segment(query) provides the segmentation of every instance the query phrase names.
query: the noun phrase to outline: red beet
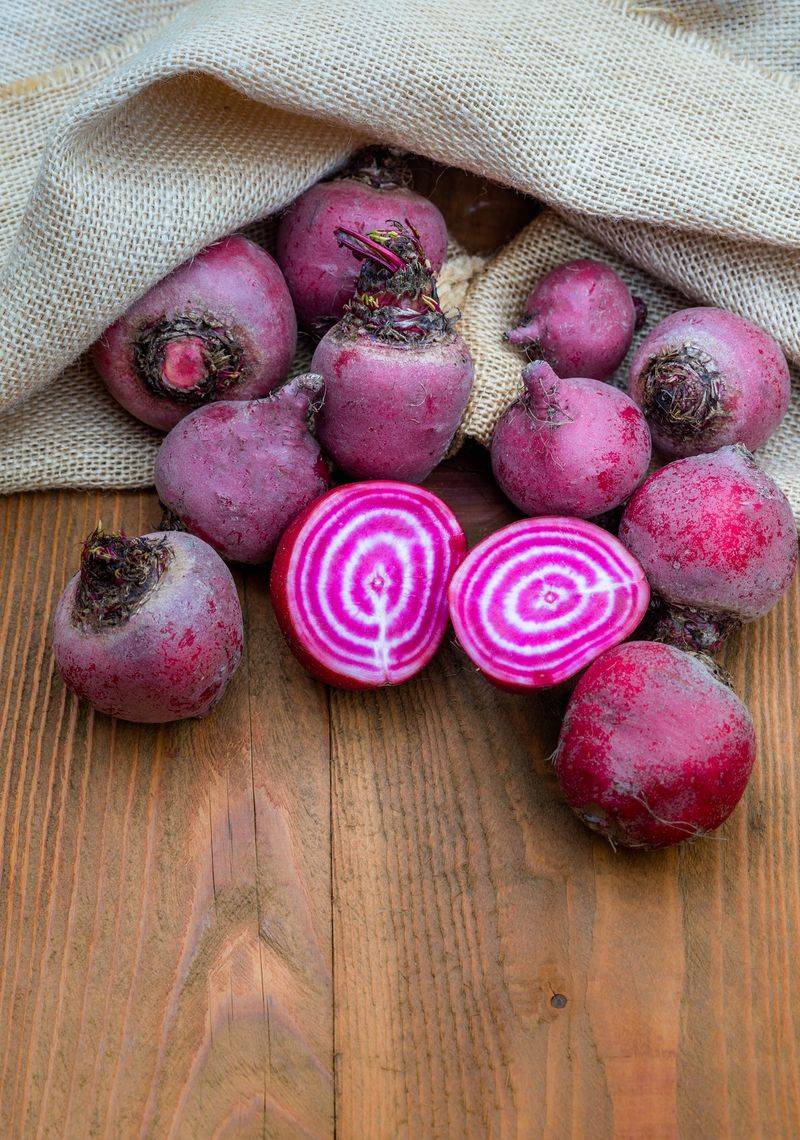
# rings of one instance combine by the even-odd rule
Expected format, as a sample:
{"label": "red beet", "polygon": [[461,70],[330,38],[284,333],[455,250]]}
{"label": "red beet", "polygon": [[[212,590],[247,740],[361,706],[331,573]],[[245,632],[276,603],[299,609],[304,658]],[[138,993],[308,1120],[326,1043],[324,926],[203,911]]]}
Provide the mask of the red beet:
{"label": "red beet", "polygon": [[785,357],[773,338],[746,319],[717,308],[697,307],[671,314],[648,334],[633,356],[630,373],[630,393],[645,411],[657,448],[668,456],[686,456],[718,449],[725,445],[740,443],[752,450],[762,445],[776,429],[787,409],[790,395],[790,377]]}
{"label": "red beet", "polygon": [[439,304],[433,273],[416,233],[400,226],[392,230],[376,231],[365,237],[341,230],[338,237],[363,263],[356,296],[349,302],[343,319],[326,334],[314,353],[311,367],[325,378],[326,397],[318,422],[318,436],[325,450],[345,473],[358,479],[394,479],[420,483],[445,456],[466,407],[473,379],[473,365],[469,352]]}
{"label": "red beet", "polygon": [[315,678],[345,689],[367,689],[403,682],[422,670],[439,647],[447,626],[446,588],[467,547],[464,535],[451,510],[432,493],[411,485],[387,481],[340,486],[312,504],[285,532],[278,547],[271,574],[271,594],[277,619],[296,657]]}
{"label": "red beet", "polygon": [[80,572],[71,579],[60,598],[54,615],[53,640],[56,663],[67,685],[99,711],[125,720],[158,723],[206,715],[221,697],[241,658],[243,633],[240,603],[229,570],[211,547],[193,535],[156,533],[130,538],[120,534],[104,534],[99,527],[84,543]]}
{"label": "red beet", "polygon": [[640,409],[626,394],[600,381],[582,378],[560,379],[548,364],[538,360],[523,369],[524,394],[508,408],[496,426],[490,449],[495,480],[512,502],[527,515],[565,515],[589,518],[608,512],[627,499],[645,476],[651,457],[650,433]]}
{"label": "red beet", "polygon": [[409,188],[410,174],[402,159],[385,151],[371,149],[358,156],[344,174],[313,186],[296,200],[282,217],[277,236],[277,259],[285,275],[300,322],[310,327],[323,327],[339,319],[356,289],[358,266],[336,239],[336,230],[343,229],[363,235],[384,228],[396,219],[407,220],[416,228],[435,271],[441,270],[447,248],[447,228],[441,213],[430,201]]}
{"label": "red beet", "polygon": [[604,835],[612,844],[636,848],[660,848],[709,833],[721,825],[742,797],[755,760],[755,737],[751,717],[718,668],[708,659],[664,644],[642,641],[613,648],[593,663],[579,681],[569,702],[554,759],[555,771],[567,803],[588,826]]}
{"label": "red beet", "polygon": [[217,400],[248,399],[265,395],[285,378],[296,349],[296,321],[288,289],[275,261],[262,249],[239,234],[213,244],[155,286],[106,331],[94,347],[94,362],[112,394],[133,415],[154,427],[167,431],[196,407]]}
{"label": "red beet", "polygon": [[292,519],[330,486],[330,475],[312,431],[314,418],[324,395],[322,378],[312,373],[293,379],[269,397],[252,401],[222,401],[196,410],[171,429],[156,456],[154,477],[158,495],[167,512],[166,526],[189,530],[211,544],[225,559],[256,564],[271,558],[281,534]]}
{"label": "red beet", "polygon": [[652,588],[657,636],[683,647],[714,652],[733,629],[768,612],[790,585],[797,561],[796,525],[786,497],[745,448],[731,445],[713,453],[672,462],[653,474],[637,491],[624,511],[618,536],[644,567]]}
{"label": "red beet", "polygon": [[609,266],[591,259],[580,259],[558,266],[545,275],[534,288],[526,303],[523,323],[505,334],[511,343],[528,348],[529,356],[546,360],[559,376],[606,380],[614,373],[630,347],[634,331],[647,319],[644,302],[633,296],[618,274]]}
{"label": "red beet", "polygon": [[458,640],[472,661],[496,685],[516,692],[554,686],[576,674],[602,652],[632,634],[648,607],[649,589],[640,566],[611,534],[589,522],[558,517],[521,520],[497,531],[472,550],[453,577],[449,590],[450,614]]}

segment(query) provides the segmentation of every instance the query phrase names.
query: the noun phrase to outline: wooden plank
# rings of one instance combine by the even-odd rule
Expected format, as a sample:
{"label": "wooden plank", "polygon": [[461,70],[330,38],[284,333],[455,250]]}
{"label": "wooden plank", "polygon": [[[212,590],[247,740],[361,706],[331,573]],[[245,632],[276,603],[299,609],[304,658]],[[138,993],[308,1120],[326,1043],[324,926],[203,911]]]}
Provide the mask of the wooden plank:
{"label": "wooden plank", "polygon": [[[337,1131],[340,1137],[582,1135],[643,1137],[799,1134],[798,871],[798,587],[767,619],[743,632],[724,656],[756,719],[761,757],[747,800],[720,837],[654,856],[617,854],[583,830],[560,803],[545,761],[554,746],[561,702],[502,695],[483,682],[452,644],[415,683],[371,696],[331,693],[308,681],[275,634],[262,570],[239,576],[248,630],[248,658],[214,718],[160,730],[114,723],[77,705],[52,674],[45,630],[57,592],[76,560],[79,540],[97,518],[144,530],[155,513],[146,495],[27,495],[3,501],[0,552],[6,587],[0,619],[0,851],[0,1135],[330,1136],[333,1128],[333,1049],[335,1053]],[[437,472],[435,485],[462,517],[473,541],[510,517],[473,454]]]}
{"label": "wooden plank", "polygon": [[[556,741],[560,703],[499,694],[479,679],[460,653],[450,646],[420,679],[391,693],[332,697],[335,1013],[337,1117],[341,1137],[605,1136],[634,1137],[796,1135],[800,1132],[798,971],[798,748],[800,591],[796,581],[791,594],[765,621],[744,631],[727,650],[724,661],[755,714],[761,758],[745,802],[719,837],[666,853],[616,853],[581,827],[560,802],[545,761]],[[437,472],[432,484],[451,502],[474,540],[509,518],[485,476],[468,469]]]}
{"label": "wooden plank", "polygon": [[98,517],[135,532],[148,529],[156,511],[151,495],[45,495],[17,496],[2,503],[3,608],[0,623],[3,687],[0,697],[0,834],[4,867],[0,889],[0,1135],[329,1136],[333,1120],[328,715],[326,693],[295,669],[273,623],[263,571],[237,577],[245,609],[248,654],[223,703],[208,720],[158,728],[127,725],[94,715],[68,695],[53,671],[45,632],[61,585],[75,568],[80,540]]}

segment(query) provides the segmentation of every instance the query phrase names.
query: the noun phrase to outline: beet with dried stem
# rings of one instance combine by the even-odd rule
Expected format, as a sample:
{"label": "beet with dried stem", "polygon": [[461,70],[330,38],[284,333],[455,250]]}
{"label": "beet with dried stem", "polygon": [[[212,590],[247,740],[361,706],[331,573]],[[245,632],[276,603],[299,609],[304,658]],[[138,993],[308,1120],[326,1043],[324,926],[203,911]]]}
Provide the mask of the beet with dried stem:
{"label": "beet with dried stem", "polygon": [[739,443],[752,450],[763,445],[779,425],[787,409],[790,395],[790,378],[786,360],[778,344],[765,331],[741,317],[718,308],[698,307],[675,312],[655,326],[637,349],[631,363],[629,386],[631,395],[643,409],[659,451],[667,456],[684,457]]}
{"label": "beet with dried stem", "polygon": [[243,633],[241,608],[230,572],[210,546],[192,535],[155,533],[136,537],[105,533],[100,525],[84,542],[80,571],[68,583],[57,604],[53,625],[53,645],[57,666],[67,685],[99,711],[125,720],[158,723],[206,715],[220,699],[241,658]]}
{"label": "beet with dried stem", "polygon": [[355,157],[343,172],[312,187],[297,199],[282,216],[277,234],[277,259],[286,277],[300,323],[310,328],[322,331],[341,318],[346,304],[355,294],[359,269],[344,247],[337,242],[336,234],[342,229],[363,236],[374,230],[384,230],[395,218],[408,219],[418,232],[435,271],[441,270],[447,247],[447,228],[440,211],[426,198],[411,189],[411,174],[401,155],[385,148],[370,148]]}
{"label": "beet with dried stem", "polygon": [[362,263],[357,292],[347,306],[341,321],[325,335],[315,351],[311,367],[325,377],[326,399],[319,418],[318,435],[325,450],[344,473],[354,478],[394,479],[420,483],[445,456],[466,407],[472,385],[473,365],[469,352],[440,304],[433,270],[425,254],[418,232],[411,226],[398,223],[391,228],[363,236],[353,231],[339,230],[339,241]]}
{"label": "beet with dried stem", "polygon": [[296,348],[296,321],[288,289],[275,261],[262,248],[240,235],[232,235],[208,247],[148,291],[100,337],[93,350],[94,361],[111,394],[131,413],[150,426],[166,431],[197,407],[219,400],[248,399],[265,395],[286,377]]}

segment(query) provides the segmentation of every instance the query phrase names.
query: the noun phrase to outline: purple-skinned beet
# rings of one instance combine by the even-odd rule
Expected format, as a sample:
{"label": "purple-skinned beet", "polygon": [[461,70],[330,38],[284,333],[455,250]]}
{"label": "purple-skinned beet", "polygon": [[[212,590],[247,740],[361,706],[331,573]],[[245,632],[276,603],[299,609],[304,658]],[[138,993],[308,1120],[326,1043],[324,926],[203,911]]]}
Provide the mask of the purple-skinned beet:
{"label": "purple-skinned beet", "polygon": [[797,564],[797,527],[786,496],[745,447],[738,445],[668,463],[650,476],[633,495],[622,516],[618,536],[644,568],[653,592],[653,618],[657,637],[684,648],[715,652],[734,629],[767,613],[788,589]]}
{"label": "purple-skinned beet", "polygon": [[634,353],[630,368],[629,391],[643,409],[659,452],[672,457],[684,457],[739,443],[752,450],[761,446],[777,428],[787,409],[790,395],[790,375],[782,350],[770,335],[746,319],[718,308],[698,307],[677,311],[655,326]]}
{"label": "purple-skinned beet", "polygon": [[94,361],[111,394],[133,415],[157,429],[168,430],[196,407],[218,400],[251,399],[265,395],[284,380],[296,350],[296,320],[288,289],[274,258],[240,234],[212,244],[153,287],[103,334],[93,348]]}
{"label": "purple-skinned beet", "polygon": [[518,508],[528,515],[563,515],[589,519],[607,513],[629,498],[646,474],[651,455],[650,434],[642,412],[628,395],[605,383],[587,378],[559,378],[548,364],[536,360],[523,369],[524,391],[499,420],[492,437],[491,456],[494,476],[501,489]]}
{"label": "purple-skinned beet", "polygon": [[58,602],[53,620],[53,647],[57,666],[66,684],[100,712],[129,721],[159,723],[206,715],[221,697],[241,658],[243,638],[242,612],[231,573],[215,551],[200,539],[187,533],[154,533],[136,537],[104,533],[99,526],[84,543],[80,571],[69,581]]}
{"label": "purple-skinned beet", "polygon": [[222,401],[196,410],[179,422],[165,438],[156,457],[154,477],[157,492],[166,512],[165,526],[188,530],[207,541],[227,560],[258,564],[270,559],[284,530],[295,516],[329,488],[330,473],[312,433],[316,414],[323,399],[323,378],[310,373],[293,379],[268,397],[250,401]]}
{"label": "purple-skinned beet", "polygon": [[416,483],[422,481],[444,457],[467,405],[474,373],[471,355],[439,303],[433,272],[416,232],[399,224],[391,230],[374,231],[366,236],[341,229],[338,239],[363,262],[355,297],[349,302],[343,318],[319,342],[310,366],[325,378],[325,399],[318,421],[318,437],[327,453],[346,474],[357,479],[396,479]]}
{"label": "purple-skinned beet", "polygon": [[410,188],[410,173],[402,158],[380,148],[371,148],[358,155],[342,174],[313,186],[298,198],[282,216],[277,235],[276,256],[288,283],[299,321],[308,328],[322,329],[341,318],[346,304],[355,292],[359,269],[348,250],[337,241],[336,230],[345,229],[362,235],[385,228],[397,219],[410,222],[418,232],[434,271],[438,272],[443,264],[448,240],[446,224],[438,208],[430,201]]}
{"label": "purple-skinned beet", "polygon": [[625,283],[610,266],[591,259],[579,259],[558,266],[543,276],[531,292],[526,303],[522,323],[506,333],[507,340],[514,345],[525,348],[531,358],[545,360],[561,378],[582,377],[598,380],[608,380],[623,360],[631,344],[634,332],[647,319],[644,302],[633,296]]}

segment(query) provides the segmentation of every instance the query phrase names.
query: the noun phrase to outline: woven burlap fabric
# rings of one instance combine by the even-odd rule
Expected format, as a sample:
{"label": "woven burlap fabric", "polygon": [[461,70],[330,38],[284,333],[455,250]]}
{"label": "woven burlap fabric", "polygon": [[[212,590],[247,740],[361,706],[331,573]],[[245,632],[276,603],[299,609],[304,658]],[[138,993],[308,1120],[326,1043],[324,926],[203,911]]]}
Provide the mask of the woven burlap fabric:
{"label": "woven burlap fabric", "polygon": [[[597,0],[420,0],[412,8],[383,0],[212,0],[179,8],[163,0],[61,2],[35,0],[13,26],[17,43],[0,54],[7,85],[0,89],[0,490],[48,486],[128,486],[148,484],[156,435],[133,421],[109,400],[81,355],[102,329],[151,284],[214,238],[273,213],[366,140],[380,139],[504,182],[543,199],[566,221],[547,215],[479,275],[465,306],[464,331],[478,359],[478,379],[464,431],[483,440],[513,390],[515,377],[497,366],[506,311],[516,316],[537,266],[602,247],[619,256],[630,279],[653,278],[685,298],[727,305],[769,327],[795,363],[799,362],[800,91],[793,77],[800,3],[626,4]],[[773,469],[790,492],[792,424],[767,454]],[[466,262],[454,275],[463,282],[477,267]]]}

